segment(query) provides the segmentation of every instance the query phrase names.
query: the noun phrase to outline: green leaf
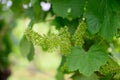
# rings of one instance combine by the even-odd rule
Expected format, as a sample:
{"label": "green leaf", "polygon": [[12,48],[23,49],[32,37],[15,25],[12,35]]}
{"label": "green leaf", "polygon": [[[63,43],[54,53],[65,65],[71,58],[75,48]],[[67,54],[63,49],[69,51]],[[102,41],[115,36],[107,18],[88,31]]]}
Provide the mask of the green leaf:
{"label": "green leaf", "polygon": [[51,25],[55,25],[57,30],[61,30],[59,29],[65,26],[64,21],[65,20],[61,17],[56,17],[51,23]]}
{"label": "green leaf", "polygon": [[29,53],[31,43],[27,40],[25,36],[24,35],[20,42],[20,46],[19,44],[20,48],[20,50],[23,55],[26,56],[27,53]]}
{"label": "green leaf", "polygon": [[101,80],[112,80],[113,75],[109,73],[110,74],[104,75],[106,76],[100,79]]}
{"label": "green leaf", "polygon": [[79,19],[78,18],[76,19],[71,20],[71,21],[67,19],[65,19],[61,17],[56,17],[51,23],[51,25],[55,25],[56,27],[56,29],[61,30],[59,29],[65,26],[67,26],[69,29],[69,31],[71,35],[74,34],[74,33],[77,28],[79,23]]}
{"label": "green leaf", "polygon": [[59,70],[58,71],[56,76],[56,80],[64,80],[64,73]]}
{"label": "green leaf", "polygon": [[110,5],[112,10],[116,12],[120,12],[120,0],[109,0]]}
{"label": "green leaf", "polygon": [[31,4],[33,5],[39,0],[31,0]]}
{"label": "green leaf", "polygon": [[75,80],[99,80],[97,75],[96,74],[92,74],[92,75],[88,77],[83,75],[78,74],[80,75],[76,75],[72,76],[72,79]]}
{"label": "green leaf", "polygon": [[69,16],[74,18],[79,17],[83,14],[84,4],[85,6],[85,0],[52,0],[52,7],[54,12],[59,16],[64,17],[68,17]]}
{"label": "green leaf", "polygon": [[74,19],[71,21],[70,21],[66,19],[64,19],[65,26],[66,24],[69,29],[70,34],[73,35],[79,24],[79,19]]}
{"label": "green leaf", "polygon": [[116,15],[112,14],[109,13],[111,12],[106,12],[106,14],[104,18],[103,22],[101,26],[102,26],[100,32],[101,36],[109,42],[112,41],[113,37],[117,31],[118,26],[119,28],[118,23],[118,19],[117,21],[118,17],[117,19]]}
{"label": "green leaf", "polygon": [[[21,0],[23,4],[28,4],[30,1],[31,0]],[[16,2],[17,2],[17,1],[16,0]]]}
{"label": "green leaf", "polygon": [[88,30],[91,34],[95,34],[95,33],[99,32],[99,30],[101,26],[100,27],[101,21],[102,19],[103,21],[103,15],[104,11],[103,8],[104,10],[103,6],[104,4],[102,0],[89,0],[88,3],[88,5],[84,16],[86,19],[87,24],[88,26]]}
{"label": "green leaf", "polygon": [[68,70],[71,71],[79,70],[80,72],[81,73],[87,76],[91,76],[89,75],[93,74],[93,72],[98,70],[101,65],[102,67],[103,63],[104,65],[107,59],[107,53],[106,52],[101,46],[93,45],[89,50],[88,52],[85,52],[82,48],[74,47],[71,49],[71,54],[67,56],[67,60]]}
{"label": "green leaf", "polygon": [[32,6],[33,6],[34,18],[33,16],[34,22],[43,21],[44,21],[47,15],[47,13],[43,11],[42,10],[40,4],[41,0],[31,0]]}
{"label": "green leaf", "polygon": [[[22,5],[23,5],[22,0],[16,1],[17,0],[12,0],[12,4],[11,9],[13,13],[14,11],[14,17],[18,17],[22,16],[20,15],[23,14],[23,10]],[[18,5],[18,3],[19,3],[19,4]],[[19,15],[20,16],[18,16],[18,15]]]}
{"label": "green leaf", "polygon": [[106,4],[102,6],[104,6],[104,19],[103,19],[100,32],[101,36],[109,42],[111,42],[113,39],[113,37],[117,31],[117,28],[119,27],[119,23],[118,25],[119,21],[118,17],[119,19],[118,15],[120,15],[118,13],[120,10],[114,7],[118,5],[116,1],[114,0],[108,0],[110,1],[105,0],[104,3]]}
{"label": "green leaf", "polygon": [[34,56],[34,47],[32,43],[31,46],[30,51],[27,56],[27,57],[29,61],[33,60]]}
{"label": "green leaf", "polygon": [[104,6],[104,13],[103,20],[101,24],[101,28],[100,32],[101,36],[109,42],[111,42],[113,38],[113,37],[117,31],[118,26],[115,24],[118,24],[117,17],[116,19],[117,13],[115,9],[114,11],[115,8],[114,7],[116,4],[115,0],[105,0],[104,3],[103,8]]}
{"label": "green leaf", "polygon": [[114,19],[116,20],[113,22],[116,22],[116,28],[117,26],[120,30],[120,13],[117,15],[116,15]]}
{"label": "green leaf", "polygon": [[86,21],[88,26],[88,30],[91,34],[95,34],[95,33],[99,32],[99,30],[101,26],[100,25],[100,21],[99,20],[94,14],[90,13],[87,12],[85,15]]}
{"label": "green leaf", "polygon": [[28,41],[26,37],[24,35],[20,42],[20,46],[19,44],[20,47],[20,51],[23,56],[28,58],[28,60],[32,60],[34,55],[34,48],[32,42]]}
{"label": "green leaf", "polygon": [[119,25],[117,25],[119,21],[117,17],[115,17],[119,15],[118,13],[120,12],[120,8],[119,8],[120,6],[118,5],[118,1],[114,0],[90,0],[88,1],[88,5],[87,7],[85,16],[88,26],[88,31],[92,34],[96,34],[94,33],[100,32],[100,34],[103,38],[109,42],[112,41],[113,37],[115,34],[117,30],[118,26]]}

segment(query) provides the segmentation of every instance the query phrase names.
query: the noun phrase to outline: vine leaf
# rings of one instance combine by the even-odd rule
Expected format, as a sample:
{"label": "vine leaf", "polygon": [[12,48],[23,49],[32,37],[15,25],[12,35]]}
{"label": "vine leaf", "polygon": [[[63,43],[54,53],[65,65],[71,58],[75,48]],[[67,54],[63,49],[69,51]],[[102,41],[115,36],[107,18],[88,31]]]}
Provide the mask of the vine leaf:
{"label": "vine leaf", "polygon": [[94,14],[90,13],[86,13],[85,15],[87,24],[88,26],[88,30],[91,34],[95,34],[95,33],[99,32],[100,27],[100,23],[99,20]]}
{"label": "vine leaf", "polygon": [[56,77],[57,80],[64,80],[64,73],[58,70]]}
{"label": "vine leaf", "polygon": [[88,77],[83,75],[77,74],[78,75],[73,75],[72,78],[74,80],[99,80],[99,78],[95,73],[93,74],[92,75]]}
{"label": "vine leaf", "polygon": [[99,80],[112,80],[113,75],[109,73],[109,74],[106,75],[102,78]]}
{"label": "vine leaf", "polygon": [[30,51],[27,56],[27,57],[29,61],[33,60],[34,54],[34,46],[31,42]]}
{"label": "vine leaf", "polygon": [[52,0],[52,6],[53,10],[58,16],[63,17],[68,17],[69,16],[74,18],[79,17],[83,14],[84,4],[85,4],[85,0]]}
{"label": "vine leaf", "polygon": [[[100,25],[100,21],[101,19],[99,18],[103,18],[103,14],[102,11],[104,11],[100,8],[102,8],[100,4],[101,0],[89,0],[88,3],[87,9],[84,16],[86,19],[87,24],[88,26],[88,30],[91,34],[95,34],[95,33],[99,32],[99,30],[101,26]],[[102,14],[102,15],[101,16],[101,14]]]}
{"label": "vine leaf", "polygon": [[34,56],[34,48],[32,42],[28,41],[26,37],[24,35],[20,42],[19,47],[20,45],[20,52],[21,52],[23,56],[27,57],[30,62],[33,58]]}
{"label": "vine leaf", "polygon": [[113,37],[117,31],[118,26],[119,28],[118,24],[118,20],[116,19],[118,19],[115,15],[111,14],[110,16],[109,12],[106,13],[106,17],[103,21],[103,22],[102,26],[104,27],[101,27],[100,33],[103,38],[110,42],[111,40],[112,42]]}
{"label": "vine leaf", "polygon": [[71,71],[79,70],[80,72],[81,73],[86,76],[91,76],[89,75],[93,74],[93,72],[98,70],[100,66],[104,65],[107,59],[107,54],[105,50],[104,51],[103,47],[97,45],[93,45],[89,50],[90,51],[86,52],[81,48],[77,47],[73,47],[71,50],[71,54],[67,56],[67,60],[68,70]]}
{"label": "vine leaf", "polygon": [[111,42],[113,39],[113,37],[117,31],[118,26],[119,28],[118,22],[119,24],[119,15],[118,17],[120,9],[120,8],[118,4],[120,4],[115,0],[108,0],[110,1],[106,0],[89,0],[88,3],[87,10],[86,8],[86,13],[84,17],[86,18],[86,21],[88,26],[88,30],[91,34],[95,34],[95,33],[99,32],[100,34],[106,41]]}

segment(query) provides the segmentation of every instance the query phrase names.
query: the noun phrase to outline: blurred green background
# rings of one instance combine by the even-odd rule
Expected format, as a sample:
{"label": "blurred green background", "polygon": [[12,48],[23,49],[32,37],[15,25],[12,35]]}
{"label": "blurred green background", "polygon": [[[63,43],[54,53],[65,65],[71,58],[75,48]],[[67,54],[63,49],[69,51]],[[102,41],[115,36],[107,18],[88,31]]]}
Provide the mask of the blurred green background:
{"label": "blurred green background", "polygon": [[[27,60],[27,58],[23,56],[20,52],[19,47],[19,43],[29,22],[31,20],[27,19],[20,19],[18,20],[17,21],[17,27],[14,28],[12,33],[11,38],[13,42],[14,45],[12,47],[12,54],[10,54],[9,58],[12,64],[10,65],[12,72],[12,73],[8,80],[56,80],[55,77],[57,70],[58,67],[60,63],[61,59],[61,57],[58,51],[53,52],[51,53],[42,51],[41,47],[37,46],[35,46],[35,54],[34,58],[31,62]],[[40,22],[42,23],[38,23],[34,25],[34,30],[39,33],[42,34],[46,34],[49,30],[49,25],[50,27],[49,23],[48,23]],[[53,31],[56,32],[56,31],[53,25]]]}

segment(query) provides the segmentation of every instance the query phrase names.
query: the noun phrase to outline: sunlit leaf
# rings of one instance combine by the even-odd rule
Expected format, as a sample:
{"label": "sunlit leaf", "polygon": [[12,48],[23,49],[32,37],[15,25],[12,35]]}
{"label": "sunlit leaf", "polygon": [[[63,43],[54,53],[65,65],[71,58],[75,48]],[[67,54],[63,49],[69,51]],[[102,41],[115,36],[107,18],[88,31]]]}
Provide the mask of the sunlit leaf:
{"label": "sunlit leaf", "polygon": [[72,48],[71,53],[72,54],[68,55],[67,60],[68,69],[71,71],[74,71],[79,70],[80,72],[81,73],[87,76],[91,76],[89,75],[93,74],[93,72],[98,70],[101,65],[105,64],[105,63],[107,59],[107,54],[101,46],[94,45],[88,50],[90,51],[86,52],[81,48],[75,47]]}
{"label": "sunlit leaf", "polygon": [[28,60],[32,60],[34,55],[34,49],[33,44],[29,41],[27,39],[24,35],[20,43],[20,51],[23,56],[28,57]]}

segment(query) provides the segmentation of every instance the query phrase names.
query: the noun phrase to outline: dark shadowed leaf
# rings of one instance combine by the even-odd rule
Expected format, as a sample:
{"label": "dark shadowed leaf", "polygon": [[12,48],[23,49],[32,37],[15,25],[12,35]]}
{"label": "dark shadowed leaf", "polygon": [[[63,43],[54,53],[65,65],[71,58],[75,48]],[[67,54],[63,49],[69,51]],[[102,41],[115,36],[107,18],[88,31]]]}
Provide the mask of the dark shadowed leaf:
{"label": "dark shadowed leaf", "polygon": [[85,0],[52,0],[52,6],[53,10],[57,15],[62,17],[66,17],[70,16],[74,18],[79,17],[83,14],[84,4],[85,4]]}

